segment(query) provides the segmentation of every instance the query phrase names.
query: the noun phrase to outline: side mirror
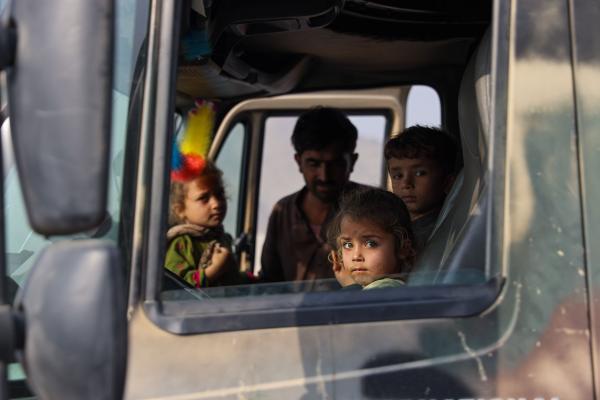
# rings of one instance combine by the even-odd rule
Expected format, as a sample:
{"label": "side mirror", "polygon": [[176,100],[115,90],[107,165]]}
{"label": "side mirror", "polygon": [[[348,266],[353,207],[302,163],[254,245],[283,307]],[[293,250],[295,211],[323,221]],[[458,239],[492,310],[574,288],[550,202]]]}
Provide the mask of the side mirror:
{"label": "side mirror", "polygon": [[34,266],[22,291],[18,295],[18,308],[26,326],[24,348],[21,360],[25,368],[28,382],[37,395],[45,399],[120,399],[123,393],[126,370],[127,347],[126,294],[124,272],[120,266],[118,250],[114,244],[100,240],[58,242],[43,250]]}
{"label": "side mirror", "polygon": [[3,15],[2,38],[11,38],[9,45],[2,41],[3,50],[14,49],[12,56],[2,55],[7,75],[9,112],[15,156],[31,227],[43,235],[69,234],[93,228],[104,219],[107,199],[108,160],[110,147],[113,45],[113,1],[98,2],[74,0],[49,1],[45,0],[17,0],[8,3],[8,15]]}

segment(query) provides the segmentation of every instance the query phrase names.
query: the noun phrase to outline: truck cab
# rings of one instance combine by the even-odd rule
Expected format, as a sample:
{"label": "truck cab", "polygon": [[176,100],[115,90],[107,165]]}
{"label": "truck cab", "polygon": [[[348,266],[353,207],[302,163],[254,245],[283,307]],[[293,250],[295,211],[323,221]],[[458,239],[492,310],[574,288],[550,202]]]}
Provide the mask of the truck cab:
{"label": "truck cab", "polygon": [[[593,27],[600,16],[600,5],[592,1],[476,1],[432,2],[372,0],[273,1],[216,0],[95,2],[22,0],[5,3],[1,20],[2,114],[3,203],[0,308],[0,398],[82,399],[87,398],[168,399],[232,398],[373,399],[393,398],[438,399],[590,399],[599,397],[600,316],[599,213],[593,205],[600,195],[591,172],[599,169],[599,125],[600,39]],[[260,275],[262,250],[269,214],[278,199],[303,187],[289,139],[298,116],[317,105],[341,109],[358,129],[358,161],[351,176],[357,183],[390,189],[383,149],[386,142],[413,124],[435,125],[447,130],[461,146],[460,168],[426,244],[403,287],[369,291],[344,291],[332,279],[282,282],[250,282],[238,285],[192,288],[164,270],[172,145],[199,100],[214,104],[214,126],[207,155],[222,172],[229,206],[223,229],[232,236],[238,271]]]}

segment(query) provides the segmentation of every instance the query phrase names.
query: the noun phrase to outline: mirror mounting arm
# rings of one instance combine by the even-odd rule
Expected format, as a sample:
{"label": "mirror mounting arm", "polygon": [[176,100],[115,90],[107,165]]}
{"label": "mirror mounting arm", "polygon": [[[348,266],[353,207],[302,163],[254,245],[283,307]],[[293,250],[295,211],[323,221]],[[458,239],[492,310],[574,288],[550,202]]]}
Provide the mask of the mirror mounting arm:
{"label": "mirror mounting arm", "polygon": [[[5,9],[5,14],[0,19],[0,70],[4,70],[14,64],[16,50],[17,36],[14,21],[9,17],[9,13]],[[9,9],[10,5],[6,7]]]}
{"label": "mirror mounting arm", "polygon": [[17,350],[21,350],[23,348],[24,336],[24,332],[20,323],[21,319],[10,306],[11,305],[3,304],[0,307],[0,331],[2,334],[0,337],[0,363],[10,363],[16,361],[15,355]]}

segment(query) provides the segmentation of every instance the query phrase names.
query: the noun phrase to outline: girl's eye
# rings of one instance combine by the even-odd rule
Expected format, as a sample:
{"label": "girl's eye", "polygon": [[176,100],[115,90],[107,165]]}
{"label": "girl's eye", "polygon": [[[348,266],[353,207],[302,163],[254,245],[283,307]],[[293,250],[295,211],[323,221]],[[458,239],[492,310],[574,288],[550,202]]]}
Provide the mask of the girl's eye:
{"label": "girl's eye", "polygon": [[365,247],[369,248],[373,248],[378,246],[377,242],[373,240],[369,240],[365,241]]}
{"label": "girl's eye", "polygon": [[205,195],[201,196],[197,199],[203,203],[205,203],[209,200],[209,196],[208,195]]}
{"label": "girl's eye", "polygon": [[415,176],[420,177],[418,176],[423,176],[427,175],[427,172],[424,170],[418,170],[416,171],[415,172]]}
{"label": "girl's eye", "polygon": [[394,174],[396,175],[392,175],[392,179],[395,180],[400,180],[402,179],[402,175],[398,174]]}
{"label": "girl's eye", "polygon": [[342,248],[347,249],[351,249],[352,247],[352,243],[350,242],[342,242]]}

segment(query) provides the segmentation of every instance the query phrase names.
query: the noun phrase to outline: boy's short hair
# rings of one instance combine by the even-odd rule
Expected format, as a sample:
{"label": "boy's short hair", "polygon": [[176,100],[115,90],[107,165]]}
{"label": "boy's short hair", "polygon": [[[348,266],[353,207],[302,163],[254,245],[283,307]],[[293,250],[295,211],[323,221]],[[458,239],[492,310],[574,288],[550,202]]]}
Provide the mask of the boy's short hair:
{"label": "boy's short hair", "polygon": [[415,260],[416,253],[414,248],[415,240],[412,230],[409,211],[403,201],[393,193],[383,189],[364,186],[357,188],[346,193],[341,198],[339,210],[329,225],[327,232],[328,243],[338,253],[340,261],[342,259],[341,250],[338,240],[340,236],[342,220],[346,217],[356,221],[369,221],[384,231],[394,235],[395,248],[402,261],[403,274],[409,272]]}
{"label": "boy's short hair", "polygon": [[453,137],[445,131],[439,128],[418,125],[414,125],[406,129],[400,134],[389,140],[385,145],[384,154],[386,160],[393,158],[401,159],[406,158],[428,158],[433,160],[439,164],[447,174],[454,174],[457,167],[457,159],[458,151],[457,144]]}
{"label": "boy's short hair", "polygon": [[291,140],[297,154],[301,154],[307,150],[321,150],[333,144],[339,145],[342,151],[351,153],[355,150],[357,138],[357,130],[345,114],[336,108],[317,106],[301,114],[294,128]]}

